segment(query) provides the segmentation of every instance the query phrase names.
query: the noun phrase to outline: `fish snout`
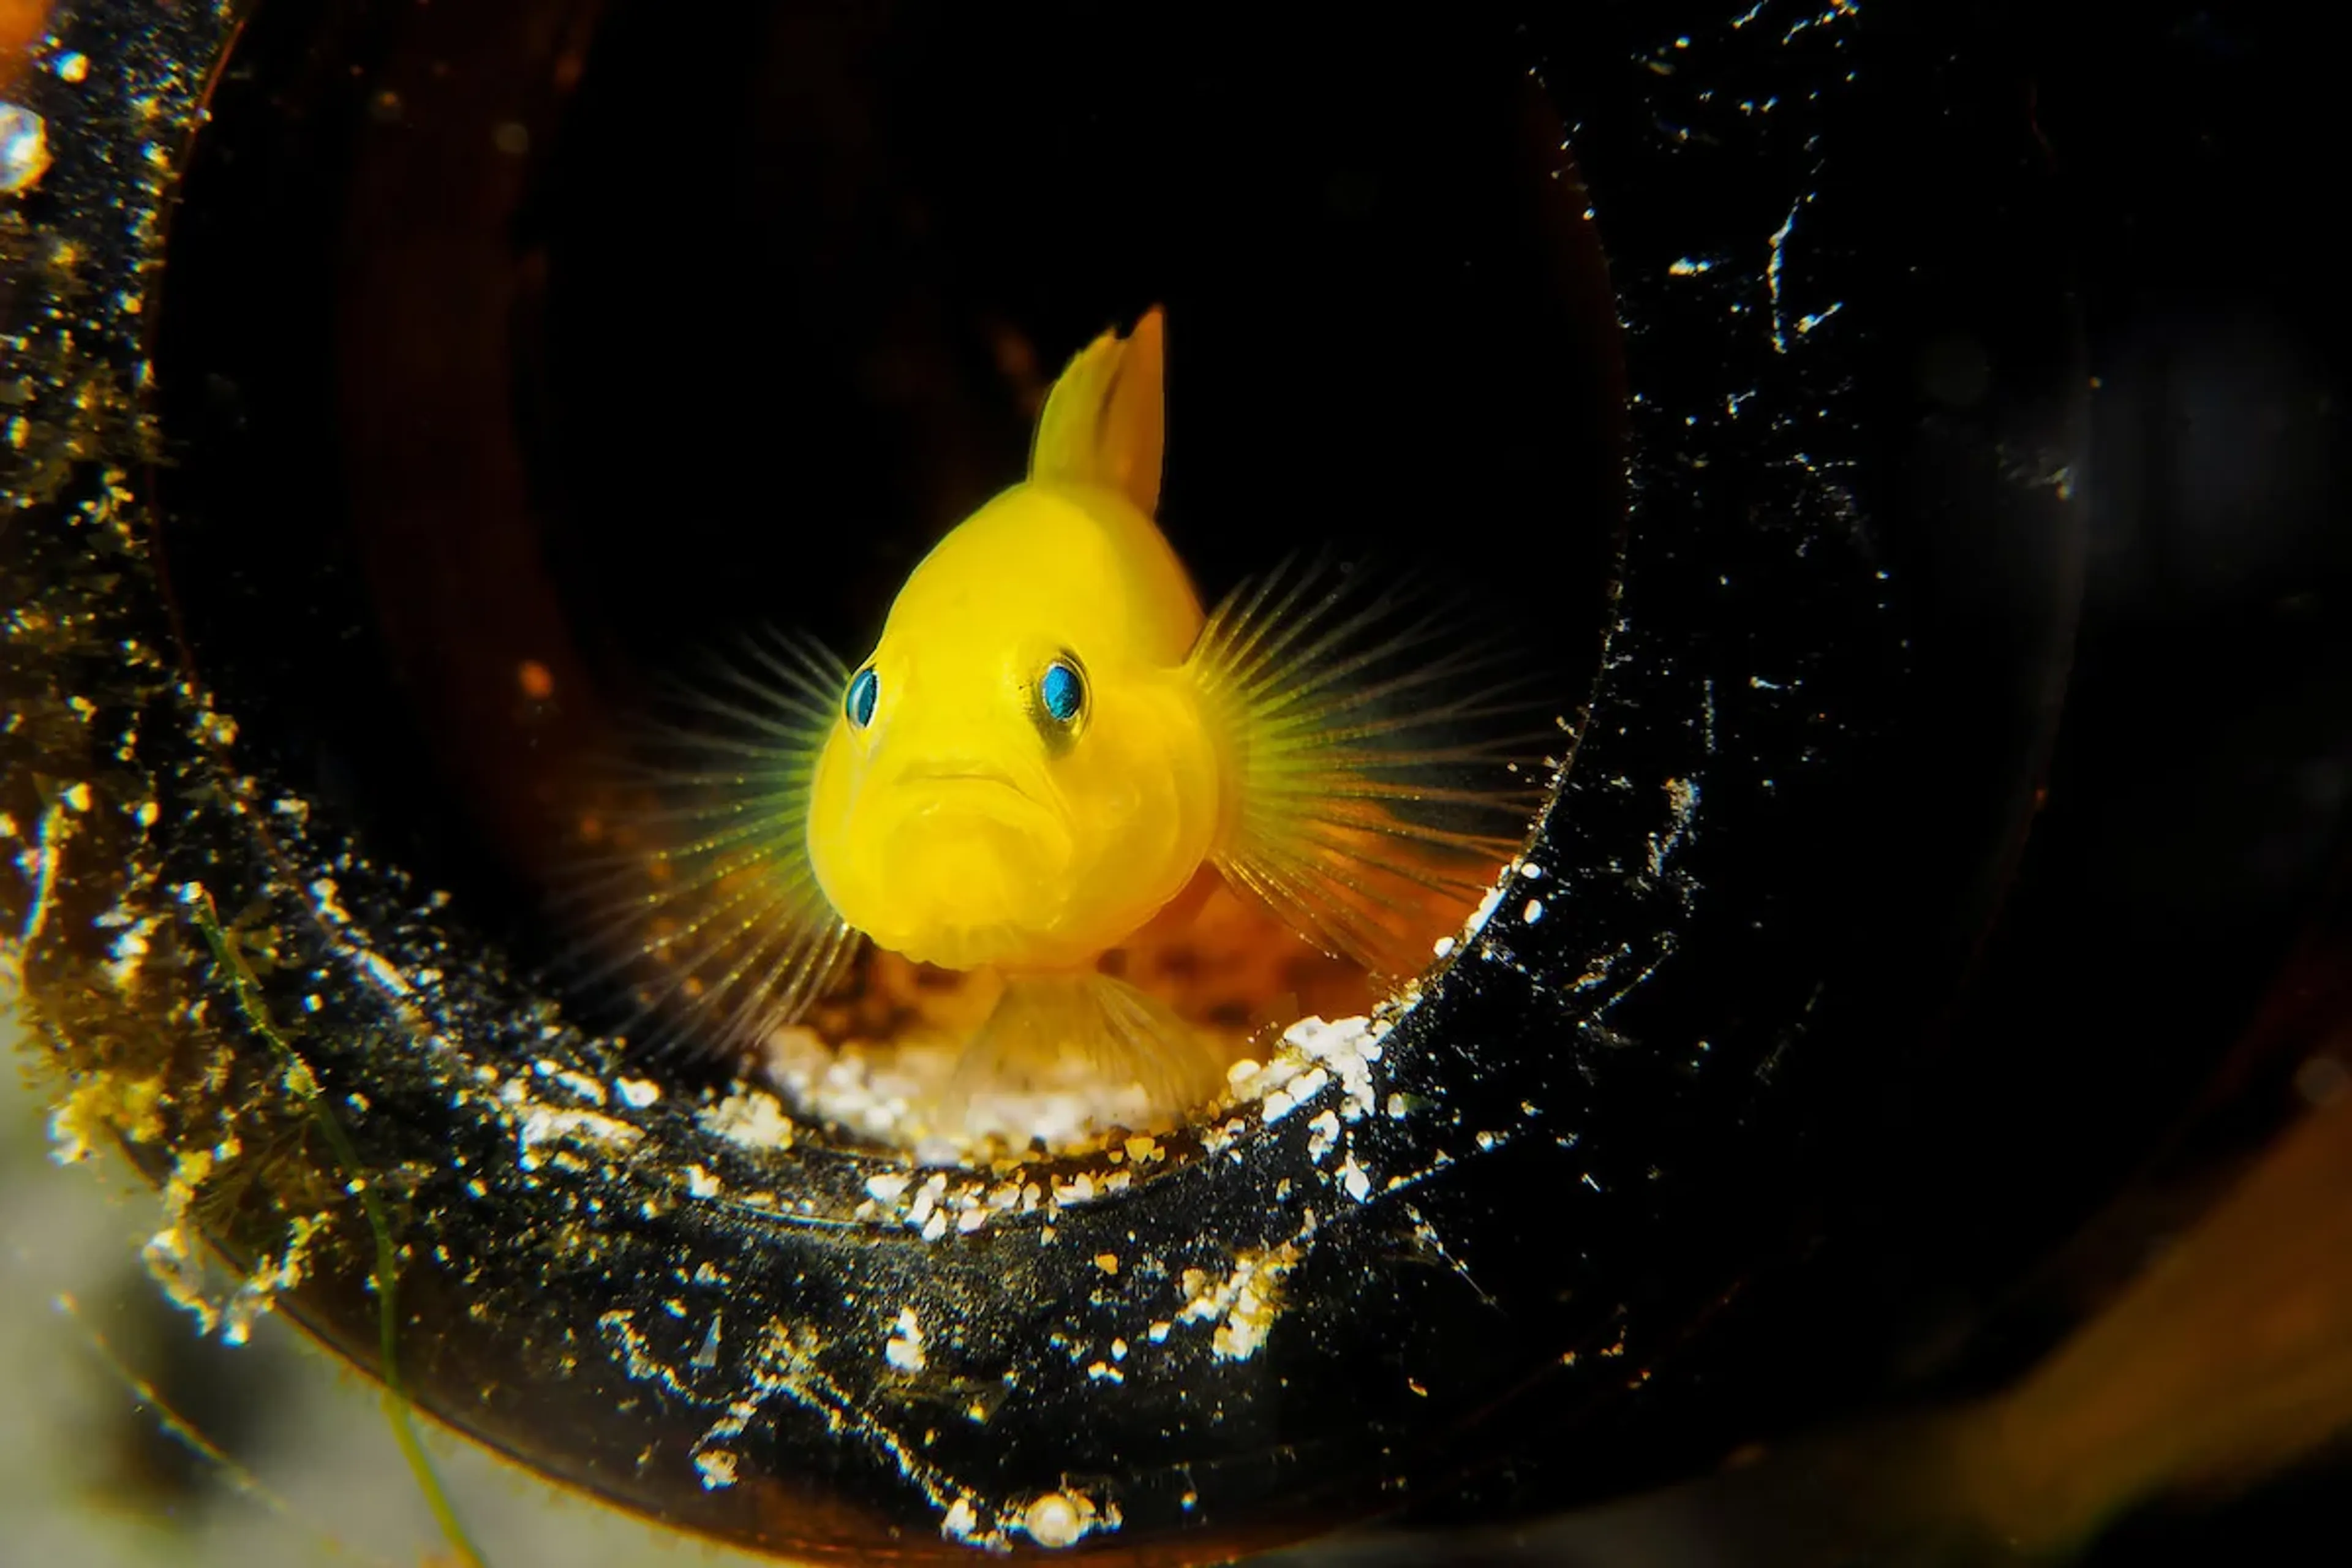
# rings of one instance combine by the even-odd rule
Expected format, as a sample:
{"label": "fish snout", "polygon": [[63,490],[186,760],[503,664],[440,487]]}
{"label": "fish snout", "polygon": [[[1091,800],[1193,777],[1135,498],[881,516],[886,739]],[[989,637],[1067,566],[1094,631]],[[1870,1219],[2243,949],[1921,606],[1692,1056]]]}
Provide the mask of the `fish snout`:
{"label": "fish snout", "polygon": [[964,755],[933,755],[896,765],[869,781],[845,830],[855,871],[840,887],[827,889],[845,918],[885,946],[921,961],[961,968],[985,963],[1034,962],[1042,944],[1050,941],[1070,893],[1076,849],[1070,823],[1049,791],[1024,782],[1015,769]]}
{"label": "fish snout", "polygon": [[1036,841],[1034,852],[1057,859],[1066,853],[1067,822],[1047,781],[1030,777],[992,759],[961,754],[917,756],[890,770],[878,782],[879,819],[900,828],[926,825],[937,831],[954,831],[956,824],[982,826]]}

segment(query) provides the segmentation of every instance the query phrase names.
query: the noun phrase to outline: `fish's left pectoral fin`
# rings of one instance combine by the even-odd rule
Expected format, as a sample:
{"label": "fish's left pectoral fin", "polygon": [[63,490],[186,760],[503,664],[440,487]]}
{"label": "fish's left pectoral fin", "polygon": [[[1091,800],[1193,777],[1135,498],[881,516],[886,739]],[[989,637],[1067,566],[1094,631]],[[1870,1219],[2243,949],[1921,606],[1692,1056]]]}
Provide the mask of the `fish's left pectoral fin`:
{"label": "fish's left pectoral fin", "polygon": [[1073,358],[1053,385],[1040,417],[1028,474],[1032,482],[1108,489],[1122,494],[1148,518],[1155,514],[1160,489],[1164,440],[1164,322],[1162,310],[1154,306],[1125,338],[1108,331]]}
{"label": "fish's left pectoral fin", "polygon": [[1448,600],[1403,572],[1344,564],[1328,558],[1287,565],[1235,591],[1212,616],[1191,661],[1204,693],[1219,706],[1233,741],[1237,784],[1237,824],[1215,863],[1230,883],[1268,907],[1310,942],[1388,981],[1405,980],[1426,967],[1523,844],[1550,784],[1559,733],[1522,655],[1469,604]]}
{"label": "fish's left pectoral fin", "polygon": [[630,1037],[656,1049],[722,1058],[754,1055],[772,1029],[795,1020],[839,981],[856,955],[861,940],[827,902],[808,858],[807,820],[814,764],[833,721],[845,670],[818,645],[778,635],[762,635],[672,692],[672,713],[639,723],[615,772],[614,836],[627,847],[585,865],[567,902],[586,939],[592,981],[624,986],[635,1005]]}

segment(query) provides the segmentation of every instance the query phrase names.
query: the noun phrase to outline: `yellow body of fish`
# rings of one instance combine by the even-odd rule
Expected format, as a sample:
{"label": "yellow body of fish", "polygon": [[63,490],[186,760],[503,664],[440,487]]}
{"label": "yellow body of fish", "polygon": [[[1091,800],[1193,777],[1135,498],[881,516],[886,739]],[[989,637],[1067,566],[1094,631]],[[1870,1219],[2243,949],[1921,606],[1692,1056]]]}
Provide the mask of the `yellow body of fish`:
{"label": "yellow body of fish", "polygon": [[[1158,486],[1158,316],[1125,345],[1110,340],[1058,383],[1043,417],[1030,479],[1000,495],[948,535],[915,570],[895,601],[876,649],[852,685],[871,676],[872,707],[862,724],[845,703],[818,761],[808,822],[808,849],[819,884],[844,921],[886,947],[938,966],[1054,970],[1088,967],[1177,895],[1232,831],[1234,747],[1196,668],[1187,662],[1205,619],[1186,572],[1148,513]],[[1051,679],[1070,711],[1057,717],[1043,687]]]}
{"label": "yellow body of fish", "polygon": [[1028,477],[948,533],[907,580],[871,655],[845,679],[802,646],[770,654],[735,686],[759,700],[756,734],[728,748],[664,898],[679,904],[663,950],[702,973],[694,994],[745,1030],[787,1019],[821,992],[861,935],[918,962],[1003,973],[1004,998],[967,1050],[962,1086],[1054,1050],[1076,1050],[1171,1111],[1214,1091],[1223,1065],[1169,1008],[1093,969],[1212,866],[1319,947],[1391,974],[1427,962],[1431,911],[1456,921],[1524,831],[1538,790],[1524,704],[1501,690],[1496,659],[1463,634],[1463,619],[1340,566],[1276,570],[1205,616],[1188,574],[1154,521],[1161,468],[1163,324],[1153,310],[1126,340],[1107,333],[1070,363],[1043,410]]}

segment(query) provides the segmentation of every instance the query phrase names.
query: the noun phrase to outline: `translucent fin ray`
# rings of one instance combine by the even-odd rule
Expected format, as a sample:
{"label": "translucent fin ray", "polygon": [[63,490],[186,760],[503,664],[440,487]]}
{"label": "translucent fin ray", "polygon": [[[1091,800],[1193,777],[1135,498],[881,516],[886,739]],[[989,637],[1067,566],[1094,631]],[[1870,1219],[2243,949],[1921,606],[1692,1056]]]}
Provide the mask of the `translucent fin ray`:
{"label": "translucent fin ray", "polygon": [[1120,979],[1090,973],[1007,976],[1004,990],[986,1020],[961,1050],[937,1111],[950,1125],[962,1121],[975,1094],[988,1087],[1027,1089],[1066,1076],[1067,1062],[1079,1063],[1087,1079],[1108,1086],[1133,1085],[1140,1089],[1153,1114],[1171,1118],[1211,1100],[1224,1085],[1222,1053],[1171,1009]]}
{"label": "translucent fin ray", "polygon": [[1457,923],[1523,842],[1549,781],[1534,686],[1507,644],[1481,631],[1469,605],[1445,601],[1401,575],[1339,564],[1327,554],[1243,584],[1212,614],[1192,658],[1197,680],[1224,713],[1239,788],[1238,820],[1217,865],[1228,880],[1267,905],[1315,944],[1393,980],[1418,972],[1432,957],[1432,934]]}
{"label": "translucent fin ray", "polygon": [[715,660],[699,679],[668,691],[666,715],[638,726],[627,759],[614,768],[615,847],[583,868],[564,901],[587,933],[587,980],[624,987],[632,1000],[631,1033],[656,1048],[741,1056],[756,1048],[764,1034],[798,1017],[841,977],[860,941],[827,903],[807,856],[806,836],[814,774],[847,671],[818,645],[771,631],[744,640],[732,657]]}

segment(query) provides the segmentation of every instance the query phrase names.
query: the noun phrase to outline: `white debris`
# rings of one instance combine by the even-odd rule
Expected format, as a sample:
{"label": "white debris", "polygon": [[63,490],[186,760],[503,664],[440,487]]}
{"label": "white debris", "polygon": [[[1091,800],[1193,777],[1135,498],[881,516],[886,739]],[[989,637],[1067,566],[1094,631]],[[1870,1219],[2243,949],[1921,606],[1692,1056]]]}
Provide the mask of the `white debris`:
{"label": "white debris", "polygon": [[699,1112],[697,1119],[705,1131],[745,1149],[772,1152],[791,1150],[795,1141],[795,1129],[776,1095],[759,1090],[747,1090],[731,1095]]}
{"label": "white debris", "polygon": [[940,1531],[943,1537],[968,1542],[972,1542],[979,1531],[980,1519],[968,1498],[958,1496],[942,1519]]}
{"label": "white debris", "polygon": [[718,1490],[736,1485],[739,1457],[731,1451],[720,1448],[709,1448],[694,1455],[694,1464],[701,1478],[701,1484],[706,1490]]}
{"label": "white debris", "polygon": [[0,100],[0,195],[16,195],[36,186],[51,165],[52,158],[46,139],[46,124],[41,116],[20,105]]}
{"label": "white debris", "polygon": [[1066,1152],[1089,1146],[1112,1129],[1162,1126],[1174,1119],[1138,1084],[1108,1081],[1083,1054],[1071,1053],[1025,1088],[983,1089],[964,1098],[961,1118],[953,1126],[938,1124],[938,1108],[950,1100],[948,1089],[961,1052],[946,1039],[913,1037],[885,1046],[854,1040],[835,1048],[805,1026],[775,1030],[767,1040],[762,1071],[807,1119],[830,1122],[866,1139],[911,1149],[926,1163],[976,1164],[1041,1141],[1049,1151]]}
{"label": "white debris", "polygon": [[1265,1342],[1280,1312],[1282,1280],[1304,1254],[1299,1244],[1292,1241],[1276,1247],[1240,1254],[1226,1278],[1212,1280],[1202,1269],[1186,1269],[1181,1280],[1189,1298],[1177,1315],[1178,1322],[1216,1322],[1212,1345],[1214,1355],[1224,1360],[1250,1360]]}
{"label": "white debris", "polygon": [[1335,1111],[1327,1108],[1309,1122],[1308,1159],[1318,1164],[1329,1152],[1340,1135],[1339,1119]]}
{"label": "white debris", "polygon": [[901,1309],[892,1333],[884,1345],[884,1359],[893,1367],[904,1372],[916,1373],[925,1369],[927,1363],[924,1337],[915,1308]]}
{"label": "white debris", "polygon": [[1097,1529],[1100,1512],[1091,1500],[1076,1490],[1056,1490],[1034,1499],[1023,1511],[1019,1523],[1022,1530],[1042,1548],[1060,1549],[1071,1546]]}
{"label": "white debris", "polygon": [[524,1150],[558,1140],[604,1145],[616,1150],[625,1150],[640,1141],[644,1134],[635,1127],[596,1112],[554,1109],[534,1104],[524,1116],[519,1139]]}

